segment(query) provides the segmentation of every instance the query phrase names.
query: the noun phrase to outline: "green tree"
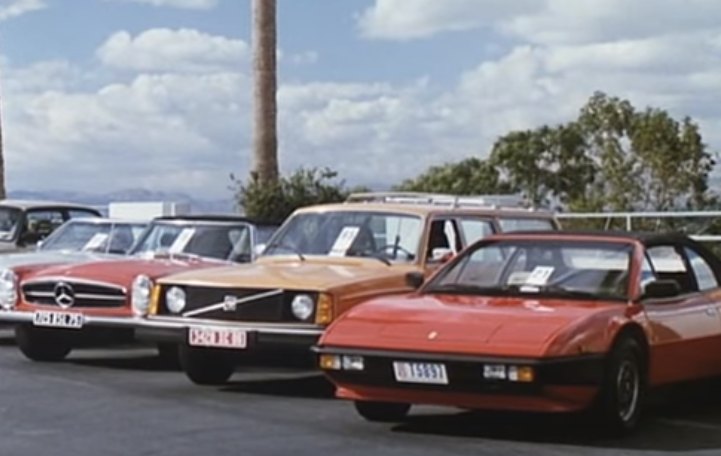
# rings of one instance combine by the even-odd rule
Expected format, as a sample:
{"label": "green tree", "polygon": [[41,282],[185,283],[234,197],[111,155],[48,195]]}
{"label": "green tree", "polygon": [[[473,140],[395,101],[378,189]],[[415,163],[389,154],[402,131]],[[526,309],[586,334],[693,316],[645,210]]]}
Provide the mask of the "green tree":
{"label": "green tree", "polygon": [[415,178],[406,180],[399,185],[394,187],[395,190],[437,193],[447,193],[461,195],[471,195],[501,193],[507,193],[511,190],[508,184],[500,182],[498,172],[493,165],[486,161],[475,158],[468,158],[456,163],[447,163],[443,165],[430,167],[426,172]]}
{"label": "green tree", "polygon": [[280,223],[296,209],[300,207],[316,204],[339,202],[347,198],[351,190],[347,189],[343,181],[336,181],[338,173],[328,168],[300,168],[288,176],[282,176],[274,182],[261,182],[256,173],[252,173],[247,182],[239,181],[235,176],[231,176],[239,208],[248,216],[256,220],[271,223]]}
{"label": "green tree", "polygon": [[597,91],[581,109],[577,119],[555,128],[544,126],[534,130],[510,133],[500,138],[493,147],[490,160],[500,171],[502,179],[537,203],[549,202],[558,203],[571,210],[606,211],[693,209],[707,208],[716,203],[716,198],[709,190],[707,181],[715,162],[703,141],[697,126],[689,117],[677,122],[664,110],[653,108],[638,111],[627,101]]}

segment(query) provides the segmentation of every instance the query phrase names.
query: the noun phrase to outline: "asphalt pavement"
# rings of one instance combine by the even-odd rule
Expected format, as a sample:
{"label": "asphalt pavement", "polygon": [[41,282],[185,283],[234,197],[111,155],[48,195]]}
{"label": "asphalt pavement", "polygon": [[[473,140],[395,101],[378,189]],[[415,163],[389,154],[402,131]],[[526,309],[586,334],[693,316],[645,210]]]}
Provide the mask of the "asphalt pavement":
{"label": "asphalt pavement", "polygon": [[469,412],[433,407],[414,408],[408,421],[401,424],[367,423],[356,415],[350,403],[333,399],[330,386],[316,373],[262,369],[239,370],[228,385],[221,387],[201,387],[191,384],[182,373],[159,363],[152,348],[139,346],[78,350],[62,363],[39,363],[26,360],[14,345],[10,333],[3,329],[0,334],[0,455],[71,455],[75,456],[152,455],[195,456],[248,455],[472,455],[650,455],[654,454],[721,455],[721,381],[707,382],[658,395],[639,433],[621,440],[602,437],[583,417]]}

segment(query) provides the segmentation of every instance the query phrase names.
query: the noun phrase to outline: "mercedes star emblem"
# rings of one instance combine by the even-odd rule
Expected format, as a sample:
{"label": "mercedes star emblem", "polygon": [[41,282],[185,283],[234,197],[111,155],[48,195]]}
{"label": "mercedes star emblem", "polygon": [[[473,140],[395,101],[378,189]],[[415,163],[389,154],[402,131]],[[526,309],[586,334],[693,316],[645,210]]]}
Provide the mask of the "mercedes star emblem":
{"label": "mercedes star emblem", "polygon": [[55,301],[59,306],[63,308],[67,308],[71,307],[74,303],[75,297],[74,291],[71,285],[64,282],[60,282],[55,285],[54,289],[54,293]]}

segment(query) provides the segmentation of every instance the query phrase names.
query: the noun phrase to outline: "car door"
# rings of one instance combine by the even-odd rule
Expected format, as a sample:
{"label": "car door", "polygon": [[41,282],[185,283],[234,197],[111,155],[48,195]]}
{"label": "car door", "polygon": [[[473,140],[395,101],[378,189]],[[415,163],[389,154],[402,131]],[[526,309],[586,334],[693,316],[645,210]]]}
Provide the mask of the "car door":
{"label": "car door", "polygon": [[641,276],[642,286],[654,280],[674,280],[679,284],[680,292],[676,297],[644,299],[643,302],[650,325],[653,349],[651,352],[650,377],[656,383],[662,384],[715,375],[721,371],[718,346],[721,342],[721,318],[719,314],[718,283],[713,271],[709,272],[710,267],[701,255],[690,247],[677,244],[662,244],[647,248],[645,261]]}

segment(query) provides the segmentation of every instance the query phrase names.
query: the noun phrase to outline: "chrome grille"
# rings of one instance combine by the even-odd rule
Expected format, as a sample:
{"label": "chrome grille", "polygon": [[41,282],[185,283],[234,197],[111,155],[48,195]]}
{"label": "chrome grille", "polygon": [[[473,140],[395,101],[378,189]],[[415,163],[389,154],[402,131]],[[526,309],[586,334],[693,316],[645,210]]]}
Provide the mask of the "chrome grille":
{"label": "chrome grille", "polygon": [[[126,303],[127,293],[123,287],[108,283],[60,279],[30,281],[22,284],[21,288],[25,302],[36,304],[55,305],[66,307],[93,308],[104,308],[121,307]],[[61,293],[67,298],[68,292],[73,296],[69,305],[67,299],[57,299]]]}

